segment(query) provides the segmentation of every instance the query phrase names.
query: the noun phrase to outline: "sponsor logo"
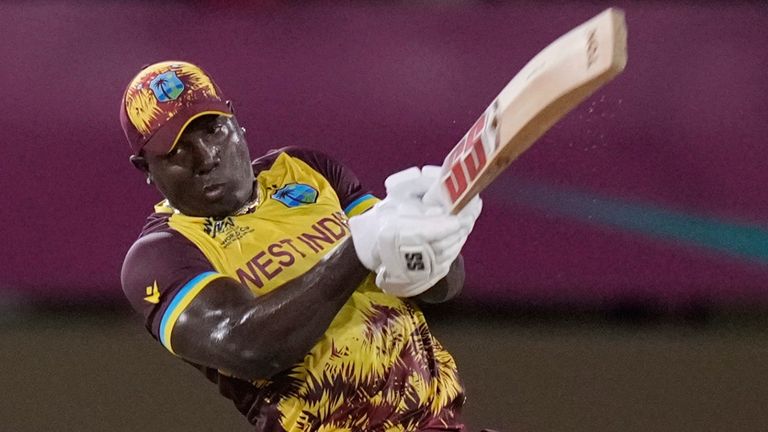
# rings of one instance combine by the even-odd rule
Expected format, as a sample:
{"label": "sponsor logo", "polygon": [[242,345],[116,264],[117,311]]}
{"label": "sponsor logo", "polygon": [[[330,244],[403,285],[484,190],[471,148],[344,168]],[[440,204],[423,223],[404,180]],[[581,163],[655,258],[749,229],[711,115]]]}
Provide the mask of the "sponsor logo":
{"label": "sponsor logo", "polygon": [[317,202],[318,192],[315,188],[306,184],[298,183],[292,183],[283,186],[274,193],[270,196],[290,208]]}
{"label": "sponsor logo", "polygon": [[153,304],[158,304],[160,299],[160,294],[156,279],[152,285],[146,287],[145,290],[146,295],[143,300]]}
{"label": "sponsor logo", "polygon": [[406,253],[405,257],[407,269],[410,271],[421,271],[425,270],[425,266],[424,266],[422,253]]}

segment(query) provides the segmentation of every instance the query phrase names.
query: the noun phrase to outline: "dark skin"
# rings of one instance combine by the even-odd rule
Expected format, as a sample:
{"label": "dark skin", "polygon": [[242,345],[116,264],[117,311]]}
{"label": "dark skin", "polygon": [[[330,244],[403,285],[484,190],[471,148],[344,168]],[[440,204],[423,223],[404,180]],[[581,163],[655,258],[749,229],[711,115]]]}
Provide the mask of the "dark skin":
{"label": "dark skin", "polygon": [[[309,271],[265,295],[257,297],[246,287],[231,278],[217,278],[197,295],[180,316],[172,333],[171,342],[175,352],[187,360],[226,371],[240,378],[252,380],[267,378],[293,365],[303,357],[321,337],[337,313],[356,289],[371,273],[359,262],[351,239],[347,239]],[[234,117],[208,115],[196,119],[187,126],[174,149],[166,155],[144,154],[130,157],[134,166],[146,174],[174,208],[189,216],[218,217],[232,215],[253,199],[256,190],[249,153],[243,130]],[[418,297],[422,302],[435,303],[450,299],[460,291],[464,281],[463,261],[460,256],[453,264],[448,275],[429,290]]]}
{"label": "dark skin", "polygon": [[146,173],[157,188],[169,201],[171,205],[185,215],[204,217],[224,217],[232,214],[249,201],[254,193],[254,175],[251,168],[248,148],[242,131],[234,117],[207,115],[194,120],[181,135],[177,145],[166,155],[145,154],[131,157],[131,161],[135,167]]}

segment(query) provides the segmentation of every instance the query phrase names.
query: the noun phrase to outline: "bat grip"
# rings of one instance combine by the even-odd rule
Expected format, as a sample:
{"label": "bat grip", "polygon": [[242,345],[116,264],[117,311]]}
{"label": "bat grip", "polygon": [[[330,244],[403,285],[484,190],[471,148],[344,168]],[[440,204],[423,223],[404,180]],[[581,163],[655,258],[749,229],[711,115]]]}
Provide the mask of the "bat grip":
{"label": "bat grip", "polygon": [[432,184],[422,198],[422,201],[426,204],[441,205],[445,206],[446,204],[445,200],[441,196],[440,185],[439,181]]}
{"label": "bat grip", "polygon": [[440,181],[438,181],[431,186],[423,196],[422,201],[426,204],[439,205],[449,209],[449,214],[456,214],[462,209],[457,207],[451,202]]}

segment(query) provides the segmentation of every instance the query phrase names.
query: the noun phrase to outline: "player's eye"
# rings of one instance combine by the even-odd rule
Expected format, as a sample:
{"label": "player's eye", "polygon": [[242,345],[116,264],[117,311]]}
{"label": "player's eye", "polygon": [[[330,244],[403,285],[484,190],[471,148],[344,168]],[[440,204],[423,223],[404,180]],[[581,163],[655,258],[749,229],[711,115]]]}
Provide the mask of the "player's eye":
{"label": "player's eye", "polygon": [[225,124],[218,123],[214,123],[209,127],[208,132],[214,139],[222,139],[228,135],[228,129]]}
{"label": "player's eye", "polygon": [[178,155],[180,147],[181,147],[181,143],[176,143],[178,144],[174,146],[173,149],[166,154],[166,158],[172,158],[177,155]]}
{"label": "player's eye", "polygon": [[179,140],[170,152],[167,153],[164,157],[165,159],[176,163],[180,162],[184,155],[188,153],[188,148],[190,144],[184,140]]}

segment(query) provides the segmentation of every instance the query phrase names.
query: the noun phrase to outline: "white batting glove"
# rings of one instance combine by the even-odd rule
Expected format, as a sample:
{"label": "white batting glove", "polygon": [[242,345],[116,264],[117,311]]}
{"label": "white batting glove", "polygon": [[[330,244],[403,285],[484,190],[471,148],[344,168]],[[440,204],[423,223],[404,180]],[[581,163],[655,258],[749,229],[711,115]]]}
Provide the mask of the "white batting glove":
{"label": "white batting glove", "polygon": [[438,204],[426,205],[421,199],[426,192],[437,180],[440,167],[425,167],[421,169],[414,167],[389,176],[385,182],[388,196],[366,213],[350,219],[353,240],[360,261],[367,268],[377,273],[376,284],[384,291],[400,297],[409,297],[417,295],[427,290],[447,274],[453,261],[457,258],[482,208],[480,199],[473,200],[459,215],[449,215],[444,207]]}
{"label": "white batting glove", "polygon": [[[477,219],[482,211],[482,201],[479,195],[476,195],[457,215],[460,219],[463,227],[467,230],[467,235],[471,232]],[[439,181],[441,167],[430,165],[422,167],[422,181],[429,183],[430,186]],[[440,206],[444,205],[437,199],[437,195],[431,195],[434,201],[426,200],[430,195],[425,195],[424,203],[429,206]]]}
{"label": "white batting glove", "polygon": [[[428,182],[421,179],[421,170],[415,166],[389,176],[385,181],[385,185],[387,192],[385,199],[377,203],[373,207],[363,214],[350,218],[350,226],[355,247],[360,262],[371,271],[377,272],[381,264],[381,260],[378,248],[378,234],[387,220],[395,217],[398,212],[398,207],[405,201],[417,202],[429,186]],[[413,186],[408,186],[409,182]]]}
{"label": "white batting glove", "polygon": [[453,262],[457,258],[466,239],[465,232],[458,218],[442,213],[432,215],[425,205],[407,206],[408,213],[401,214],[387,221],[379,233],[378,242],[381,265],[377,271],[376,284],[385,292],[400,297],[410,297],[421,294],[447,275]]}

